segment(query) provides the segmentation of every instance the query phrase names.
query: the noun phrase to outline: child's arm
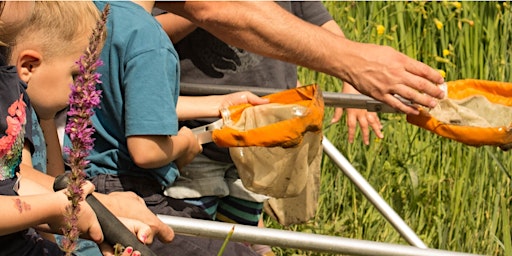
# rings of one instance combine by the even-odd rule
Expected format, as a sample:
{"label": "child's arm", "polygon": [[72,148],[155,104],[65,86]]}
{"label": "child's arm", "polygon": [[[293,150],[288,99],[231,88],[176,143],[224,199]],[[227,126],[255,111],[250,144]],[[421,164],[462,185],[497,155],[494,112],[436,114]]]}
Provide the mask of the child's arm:
{"label": "child's arm", "polygon": [[4,235],[12,233],[42,224],[47,223],[55,223],[59,216],[62,216],[64,212],[64,208],[68,201],[66,196],[63,192],[55,193],[49,193],[27,196],[0,196],[0,202],[3,206],[3,210],[0,214],[0,226],[2,227],[0,230],[0,235]]}
{"label": "child's arm", "polygon": [[174,161],[179,168],[187,164],[198,154],[202,151],[202,147],[198,142],[196,137],[188,127],[182,127],[179,131],[177,135],[173,136],[140,135],[136,136],[129,136],[127,139],[128,148],[132,159],[137,166],[148,169],[162,167]]}
{"label": "child's arm", "polygon": [[40,119],[39,123],[43,132],[46,145],[47,157],[47,174],[54,177],[58,176],[60,174],[64,173],[65,169],[62,154],[61,146],[59,141],[55,119]]}
{"label": "child's arm", "polygon": [[[65,208],[69,203],[68,199],[63,190],[56,192],[46,190],[46,192],[35,195],[7,196],[0,196],[0,202],[3,209],[0,215],[0,235],[5,235],[32,227],[36,227],[43,228],[44,231],[50,231],[56,233],[60,233],[60,229],[65,222],[64,218]],[[80,231],[85,234],[85,237],[97,242],[102,242],[103,236],[99,224],[93,211],[86,203],[82,203],[81,212],[78,225]],[[20,179],[20,192],[27,191],[45,191],[41,187],[27,179]],[[93,192],[94,187],[91,183],[87,183],[83,187],[85,195]]]}
{"label": "child's arm", "polygon": [[242,92],[238,92],[225,95],[203,96],[180,96],[178,100],[176,111],[179,119],[182,120],[186,120],[209,117],[220,117],[219,109],[223,107],[228,107],[233,105],[237,105],[249,103],[253,105],[268,104],[268,100],[257,96],[249,91],[244,91]]}
{"label": "child's arm", "polygon": [[[173,161],[177,164],[178,168],[186,165],[198,154],[202,151],[202,147],[197,141],[197,139],[190,129],[182,127],[176,136],[132,136],[128,137],[127,142],[129,151],[134,162],[137,166],[144,168],[157,168],[166,165]],[[256,105],[269,103],[267,99],[260,98],[252,93],[246,91],[244,92],[238,92],[225,95],[205,96],[180,96],[177,105],[177,116],[181,120],[210,117],[220,117],[219,108],[228,106],[249,103]]]}
{"label": "child's arm", "polygon": [[[64,190],[53,192],[28,179],[22,178],[20,181],[20,194],[26,194],[21,196],[0,196],[0,204],[5,205],[3,212],[0,215],[0,235],[10,234],[11,233],[33,227],[41,231],[51,233],[61,233],[61,228],[65,223],[65,209],[69,202]],[[146,243],[152,243],[155,235],[158,235],[162,241],[167,242],[171,241],[173,237],[172,229],[167,226],[167,230],[160,227],[148,224],[140,220],[129,218],[119,218],[124,225],[133,233],[136,234],[140,241]],[[78,222],[78,227],[82,237],[101,243],[103,239],[102,232],[94,212],[87,203],[82,202]],[[92,193],[95,188],[89,181],[82,187],[85,195]],[[111,246],[106,244],[101,244],[100,248],[103,252],[108,254],[111,250]],[[137,208],[137,212],[140,213],[147,209],[142,203],[142,206]],[[118,194],[116,199],[121,199],[125,195]],[[122,200],[118,203],[122,204],[127,200]]]}
{"label": "child's arm", "polygon": [[25,140],[25,145],[22,154],[22,161],[20,164],[20,173],[23,178],[29,179],[36,182],[48,190],[51,190],[53,187],[54,178],[40,171],[33,168],[30,147],[29,142]]}
{"label": "child's arm", "polygon": [[[107,195],[93,192],[94,196],[111,211],[114,215],[141,221],[151,227],[152,235],[158,235],[159,239],[164,242],[170,242],[174,236],[172,229],[164,223],[149,210],[142,199],[132,192],[117,192]],[[20,165],[21,181],[19,181],[27,186],[20,186],[19,194],[23,196],[32,195],[38,195],[51,192],[55,178],[41,172],[32,167],[29,147],[27,143],[22,155],[23,159]],[[37,182],[37,185],[33,184]]]}

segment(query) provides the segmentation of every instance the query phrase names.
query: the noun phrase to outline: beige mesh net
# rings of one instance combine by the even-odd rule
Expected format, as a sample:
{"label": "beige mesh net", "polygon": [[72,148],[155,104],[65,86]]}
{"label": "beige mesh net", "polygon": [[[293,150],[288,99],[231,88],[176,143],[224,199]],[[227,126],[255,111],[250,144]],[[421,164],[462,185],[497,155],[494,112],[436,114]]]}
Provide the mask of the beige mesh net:
{"label": "beige mesh net", "polygon": [[458,141],[471,146],[478,146],[489,145],[498,146],[505,150],[509,149],[512,144],[512,84],[510,83],[470,79],[447,82],[447,88],[448,94],[446,99],[441,100],[436,108],[432,109],[420,109],[421,114],[416,116],[412,115],[407,116],[408,122],[433,132],[438,135]]}
{"label": "beige mesh net", "polygon": [[314,160],[322,157],[321,141],[322,137],[323,101],[318,85],[309,85],[264,96],[270,100],[269,104],[254,106],[248,104],[229,107],[229,117],[223,116],[224,122],[223,128],[212,131],[212,138],[215,143],[220,146],[230,147],[230,154],[239,172],[240,177],[245,187],[253,192],[277,198],[295,197],[303,191],[312,172],[320,169],[320,162]]}

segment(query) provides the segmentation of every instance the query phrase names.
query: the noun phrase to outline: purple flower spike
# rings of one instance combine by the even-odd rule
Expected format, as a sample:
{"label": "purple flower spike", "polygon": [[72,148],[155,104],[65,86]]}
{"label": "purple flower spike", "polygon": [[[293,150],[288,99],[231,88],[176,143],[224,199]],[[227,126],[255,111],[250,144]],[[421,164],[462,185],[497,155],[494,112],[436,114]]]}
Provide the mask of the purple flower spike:
{"label": "purple flower spike", "polygon": [[99,106],[101,98],[101,91],[96,90],[96,84],[101,83],[100,74],[96,73],[96,69],[104,63],[99,58],[101,50],[101,44],[103,40],[106,22],[110,6],[107,4],[89,40],[89,45],[84,53],[76,63],[79,67],[79,75],[71,86],[71,93],[69,99],[70,108],[68,112],[68,121],[66,125],[65,131],[69,136],[72,144],[71,148],[65,146],[64,151],[68,156],[68,163],[71,168],[70,176],[70,180],[67,187],[67,195],[70,203],[66,208],[66,224],[62,229],[64,236],[61,244],[61,248],[67,255],[71,255],[76,247],[76,242],[80,234],[77,227],[80,208],[79,204],[83,199],[83,191],[81,188],[85,181],[85,169],[90,161],[86,160],[94,144],[94,140],[92,136],[95,130],[92,124],[91,118],[94,114],[94,108]]}

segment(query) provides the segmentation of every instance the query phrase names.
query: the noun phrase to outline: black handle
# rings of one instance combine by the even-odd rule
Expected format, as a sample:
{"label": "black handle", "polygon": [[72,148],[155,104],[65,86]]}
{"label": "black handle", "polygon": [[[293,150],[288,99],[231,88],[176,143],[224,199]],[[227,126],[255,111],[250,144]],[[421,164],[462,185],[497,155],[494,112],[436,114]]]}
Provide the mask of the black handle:
{"label": "black handle", "polygon": [[[116,217],[95,197],[90,193],[86,198],[87,202],[95,212],[103,232],[105,241],[112,245],[119,244],[126,246],[130,246],[141,253],[144,256],[156,256],[156,254],[147,246],[138,240],[138,238]],[[66,188],[69,180],[68,174],[62,174],[56,177],[53,187],[55,191]]]}

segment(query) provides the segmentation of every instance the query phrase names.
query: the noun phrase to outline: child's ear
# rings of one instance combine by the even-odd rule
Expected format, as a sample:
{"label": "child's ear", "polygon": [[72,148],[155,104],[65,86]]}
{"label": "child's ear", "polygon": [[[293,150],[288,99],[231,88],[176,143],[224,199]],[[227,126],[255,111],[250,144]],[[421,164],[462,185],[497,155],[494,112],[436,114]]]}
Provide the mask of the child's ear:
{"label": "child's ear", "polygon": [[19,76],[21,80],[28,84],[34,72],[36,72],[40,66],[42,61],[42,56],[39,52],[32,50],[22,50],[18,56],[16,64],[17,71]]}

